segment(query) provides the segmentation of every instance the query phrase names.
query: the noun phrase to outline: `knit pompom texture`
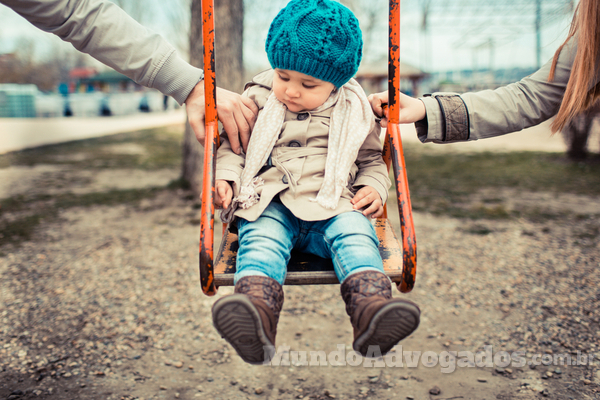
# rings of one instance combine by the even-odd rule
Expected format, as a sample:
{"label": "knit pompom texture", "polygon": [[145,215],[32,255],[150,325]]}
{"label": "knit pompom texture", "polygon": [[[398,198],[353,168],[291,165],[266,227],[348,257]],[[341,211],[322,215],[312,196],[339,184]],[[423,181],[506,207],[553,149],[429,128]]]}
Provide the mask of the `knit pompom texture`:
{"label": "knit pompom texture", "polygon": [[339,89],[356,74],[362,58],[362,36],[357,18],[349,9],[338,2],[330,0],[292,0],[280,11],[271,24],[265,46],[269,61],[273,68],[285,69],[300,72],[331,83]]}

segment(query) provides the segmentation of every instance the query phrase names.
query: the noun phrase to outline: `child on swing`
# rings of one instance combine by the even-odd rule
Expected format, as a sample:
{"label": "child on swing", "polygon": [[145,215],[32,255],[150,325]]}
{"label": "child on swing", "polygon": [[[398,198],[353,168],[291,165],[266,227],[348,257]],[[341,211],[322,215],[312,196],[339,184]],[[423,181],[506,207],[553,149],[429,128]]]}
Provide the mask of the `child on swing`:
{"label": "child on swing", "polygon": [[341,294],[354,331],[353,349],[366,356],[384,355],[419,325],[420,311],[415,303],[392,297],[390,279],[385,275],[378,247],[379,242],[369,218],[381,217],[391,183],[381,153],[380,131],[364,91],[353,78],[358,69],[362,54],[362,39],[357,19],[349,9],[332,0],[293,0],[273,19],[266,41],[266,50],[272,69],[259,74],[246,87],[244,94],[254,100],[260,109],[246,155],[235,155],[225,135],[217,154],[215,203],[223,208],[222,220],[237,223],[239,239],[234,294],[219,299],[212,308],[213,321],[217,330],[235,349],[244,361],[254,364],[264,363],[273,356],[277,325],[284,298],[283,285],[292,248],[333,260],[336,275],[341,283]]}

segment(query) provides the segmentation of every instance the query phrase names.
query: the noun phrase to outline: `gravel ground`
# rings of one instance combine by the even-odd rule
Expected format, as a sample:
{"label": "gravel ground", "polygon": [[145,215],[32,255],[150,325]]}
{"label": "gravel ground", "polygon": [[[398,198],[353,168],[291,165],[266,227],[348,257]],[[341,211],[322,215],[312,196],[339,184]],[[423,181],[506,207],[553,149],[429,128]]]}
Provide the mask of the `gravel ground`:
{"label": "gravel ground", "polygon": [[[332,365],[333,357],[320,366],[293,362],[289,365],[251,366],[243,363],[212,327],[210,309],[215,300],[233,290],[221,287],[216,297],[205,297],[200,290],[198,274],[198,212],[187,193],[165,190],[137,205],[97,206],[62,210],[58,219],[42,224],[28,242],[0,247],[0,398],[15,399],[398,399],[600,399],[600,305],[598,268],[600,261],[598,198],[509,191],[497,194],[507,204],[536,201],[549,207],[579,210],[576,217],[536,222],[523,220],[469,221],[415,213],[419,255],[417,285],[406,297],[420,305],[422,314],[421,328],[397,347],[394,356],[353,367],[350,349],[352,333],[337,286],[288,287],[277,340],[278,346],[289,346],[291,356],[307,351],[340,352],[347,360],[345,367]],[[139,173],[130,179],[136,182],[164,178],[165,171]],[[113,180],[122,189],[127,175],[118,170]],[[486,355],[471,359],[470,355],[488,348],[496,358]],[[104,186],[111,181],[105,170],[98,178]],[[506,365],[501,351],[516,355]],[[562,365],[567,354],[576,365]],[[538,357],[548,365],[530,365]],[[51,169],[39,179],[48,179]]]}

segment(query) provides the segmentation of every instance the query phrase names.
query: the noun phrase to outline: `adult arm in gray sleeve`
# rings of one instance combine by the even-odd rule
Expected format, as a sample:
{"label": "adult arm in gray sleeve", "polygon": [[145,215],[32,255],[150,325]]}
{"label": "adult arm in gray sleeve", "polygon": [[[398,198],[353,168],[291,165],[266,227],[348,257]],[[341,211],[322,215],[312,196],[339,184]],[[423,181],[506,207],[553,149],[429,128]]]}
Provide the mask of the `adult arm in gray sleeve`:
{"label": "adult arm in gray sleeve", "polygon": [[522,130],[547,120],[558,112],[569,78],[576,51],[576,39],[571,39],[560,53],[553,81],[549,82],[548,78],[552,62],[551,60],[535,73],[517,82],[497,89],[463,94],[435,93],[430,96],[421,98],[426,107],[426,118],[416,123],[418,137],[423,142],[447,143],[488,138]]}
{"label": "adult arm in gray sleeve", "polygon": [[71,43],[78,50],[88,54],[132,79],[140,85],[156,89],[167,95],[172,96],[179,104],[183,104],[202,76],[202,70],[193,67],[179,57],[175,49],[159,35],[143,27],[116,5],[108,1],[98,0],[0,0],[1,3],[11,8],[41,30],[55,34],[63,40]]}

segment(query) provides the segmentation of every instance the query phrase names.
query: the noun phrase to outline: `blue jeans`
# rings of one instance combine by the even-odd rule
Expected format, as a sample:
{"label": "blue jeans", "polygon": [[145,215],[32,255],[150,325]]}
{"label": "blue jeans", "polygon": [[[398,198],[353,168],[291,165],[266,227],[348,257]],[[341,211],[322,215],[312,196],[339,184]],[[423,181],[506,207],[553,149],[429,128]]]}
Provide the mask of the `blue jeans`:
{"label": "blue jeans", "polygon": [[379,242],[373,227],[367,217],[358,212],[346,212],[324,221],[304,221],[297,218],[280,202],[273,201],[256,221],[252,222],[239,218],[238,225],[239,249],[237,255],[235,282],[245,276],[267,276],[283,284],[285,280],[290,253],[293,248],[308,253],[333,260],[334,270],[340,282],[344,281],[348,275],[366,270],[383,272],[383,264],[378,248]]}

